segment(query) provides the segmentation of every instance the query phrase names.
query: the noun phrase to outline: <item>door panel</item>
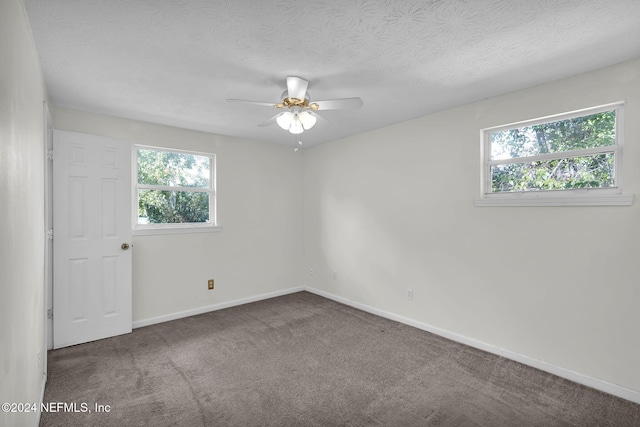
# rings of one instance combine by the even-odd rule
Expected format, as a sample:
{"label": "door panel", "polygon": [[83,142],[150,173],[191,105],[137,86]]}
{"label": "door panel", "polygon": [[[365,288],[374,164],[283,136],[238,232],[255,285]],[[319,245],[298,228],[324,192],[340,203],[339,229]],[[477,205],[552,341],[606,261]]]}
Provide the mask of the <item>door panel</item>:
{"label": "door panel", "polygon": [[131,146],[129,142],[115,139],[64,131],[54,131],[54,296],[54,349],[131,332],[131,249],[123,250],[122,243],[131,243],[130,213],[131,209],[130,185],[131,167]]}

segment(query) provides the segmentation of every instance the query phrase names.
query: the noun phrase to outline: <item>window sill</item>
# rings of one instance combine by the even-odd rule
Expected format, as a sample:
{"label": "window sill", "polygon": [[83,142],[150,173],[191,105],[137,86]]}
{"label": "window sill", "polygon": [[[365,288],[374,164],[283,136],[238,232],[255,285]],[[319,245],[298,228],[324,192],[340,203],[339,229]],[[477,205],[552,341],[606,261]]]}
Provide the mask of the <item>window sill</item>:
{"label": "window sill", "polygon": [[475,199],[473,204],[477,207],[538,207],[553,206],[562,207],[585,206],[628,206],[632,205],[633,199],[633,194],[583,195],[579,195],[556,197],[541,194],[531,195],[530,194],[524,195],[520,194],[514,195],[510,194],[508,195],[495,195],[480,199]]}
{"label": "window sill", "polygon": [[222,231],[220,226],[184,226],[182,227],[161,227],[133,229],[131,234],[134,236],[157,235],[179,234],[202,233],[209,233]]}

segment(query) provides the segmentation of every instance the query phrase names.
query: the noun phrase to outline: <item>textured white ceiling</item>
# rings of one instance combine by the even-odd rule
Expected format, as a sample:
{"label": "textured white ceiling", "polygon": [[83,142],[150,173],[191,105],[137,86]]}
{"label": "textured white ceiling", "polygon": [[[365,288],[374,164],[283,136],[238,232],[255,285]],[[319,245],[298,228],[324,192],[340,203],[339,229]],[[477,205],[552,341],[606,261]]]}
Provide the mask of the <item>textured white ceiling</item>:
{"label": "textured white ceiling", "polygon": [[276,113],[271,108],[225,102],[229,98],[279,102],[288,74],[307,79],[312,100],[360,96],[365,103],[361,110],[322,112],[325,121],[302,135],[305,145],[324,142],[442,110],[447,108],[587,71],[640,56],[640,0],[296,0],[24,0],[53,105],[276,143],[294,144],[294,137],[276,126],[266,127],[255,126]]}

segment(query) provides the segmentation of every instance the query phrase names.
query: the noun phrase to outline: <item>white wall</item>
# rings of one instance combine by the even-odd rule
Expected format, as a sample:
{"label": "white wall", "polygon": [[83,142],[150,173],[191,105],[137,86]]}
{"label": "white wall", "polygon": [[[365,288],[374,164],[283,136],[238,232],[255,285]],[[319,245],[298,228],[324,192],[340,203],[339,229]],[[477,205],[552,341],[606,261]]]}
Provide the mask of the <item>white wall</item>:
{"label": "white wall", "polygon": [[[640,59],[604,69],[472,104],[305,150],[304,161],[304,238],[307,268],[314,267],[314,276],[305,271],[305,285],[362,304],[588,376],[640,392],[640,309],[640,210],[637,198],[631,207],[538,207],[534,208],[474,207],[473,200],[480,196],[480,129],[626,99],[624,144],[624,193],[640,193]],[[414,289],[414,301],[405,300],[406,288]]]}
{"label": "white wall", "polygon": [[[302,158],[289,147],[254,142],[240,139],[59,108],[54,108],[52,112],[54,127],[59,129],[127,139],[134,143],[215,153],[217,165],[218,222],[222,228],[221,232],[133,237],[133,321],[139,322],[267,293],[276,292],[302,285],[303,250],[302,245]],[[215,278],[215,290],[207,291],[208,278]]]}
{"label": "white wall", "polygon": [[[2,0],[0,4],[0,112],[0,402],[39,402],[44,384],[44,358],[46,351],[44,340],[44,173],[43,113],[44,88],[40,66],[23,5],[22,0]],[[19,414],[0,412],[0,426],[33,426],[37,417],[36,413]]]}

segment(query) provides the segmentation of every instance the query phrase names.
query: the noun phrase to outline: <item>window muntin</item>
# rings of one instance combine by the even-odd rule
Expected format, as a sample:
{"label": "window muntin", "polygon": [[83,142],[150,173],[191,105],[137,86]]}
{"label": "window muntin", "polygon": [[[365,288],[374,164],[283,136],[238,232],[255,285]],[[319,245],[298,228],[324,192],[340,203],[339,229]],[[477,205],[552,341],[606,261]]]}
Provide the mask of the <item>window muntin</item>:
{"label": "window muntin", "polygon": [[142,146],[135,146],[135,197],[134,229],[183,228],[207,226],[215,226],[215,156],[211,154]]}
{"label": "window muntin", "polygon": [[521,194],[559,190],[566,195],[571,194],[571,190],[581,189],[614,190],[619,187],[620,142],[620,133],[622,105],[618,103],[562,115],[497,127],[483,130],[482,134],[485,153],[483,190],[485,197],[494,195],[503,197],[510,193],[517,193]]}

